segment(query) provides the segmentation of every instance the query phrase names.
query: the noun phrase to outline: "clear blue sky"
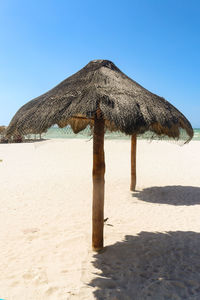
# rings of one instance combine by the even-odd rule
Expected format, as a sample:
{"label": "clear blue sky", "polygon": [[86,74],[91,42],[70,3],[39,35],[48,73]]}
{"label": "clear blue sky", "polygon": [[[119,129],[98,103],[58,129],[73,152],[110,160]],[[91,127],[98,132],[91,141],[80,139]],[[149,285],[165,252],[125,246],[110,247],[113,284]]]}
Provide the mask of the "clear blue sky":
{"label": "clear blue sky", "polygon": [[53,87],[61,81],[77,71],[91,60],[96,59],[110,59],[126,74],[151,91],[165,98],[181,110],[190,121],[194,127],[200,127],[200,0],[194,0],[100,0],[53,0],[0,0],[0,125],[8,125],[13,115],[23,104]]}

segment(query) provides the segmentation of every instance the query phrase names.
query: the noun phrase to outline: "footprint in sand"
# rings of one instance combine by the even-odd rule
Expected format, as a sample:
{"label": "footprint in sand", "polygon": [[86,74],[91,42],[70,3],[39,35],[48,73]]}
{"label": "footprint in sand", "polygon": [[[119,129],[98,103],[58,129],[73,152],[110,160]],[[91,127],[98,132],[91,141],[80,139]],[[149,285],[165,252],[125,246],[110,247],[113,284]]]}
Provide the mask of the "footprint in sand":
{"label": "footprint in sand", "polygon": [[43,271],[39,268],[38,268],[34,270],[31,270],[23,274],[23,276],[22,276],[25,282],[30,282],[30,281],[37,285],[43,284],[47,284],[48,282],[47,276],[45,271]]}
{"label": "footprint in sand", "polygon": [[26,228],[28,229],[24,229],[23,232],[25,236],[27,239],[27,240],[31,241],[39,236],[36,234],[40,231],[39,230],[38,228]]}
{"label": "footprint in sand", "polygon": [[50,287],[46,290],[46,294],[49,296],[58,290],[58,287]]}
{"label": "footprint in sand", "polygon": [[20,282],[18,281],[13,281],[12,283],[11,281],[10,287],[14,287],[20,284]]}

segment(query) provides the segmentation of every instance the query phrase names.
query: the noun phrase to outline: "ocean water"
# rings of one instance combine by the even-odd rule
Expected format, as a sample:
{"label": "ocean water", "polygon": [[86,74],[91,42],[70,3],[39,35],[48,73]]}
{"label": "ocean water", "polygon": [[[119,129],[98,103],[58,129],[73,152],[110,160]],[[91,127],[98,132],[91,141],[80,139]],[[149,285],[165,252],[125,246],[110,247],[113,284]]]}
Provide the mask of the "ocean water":
{"label": "ocean water", "polygon": [[[70,126],[68,126],[62,129],[54,127],[50,128],[46,133],[42,134],[42,138],[47,139],[54,139],[59,138],[57,139],[62,139],[79,138],[77,139],[84,138],[88,138],[88,139],[92,138],[90,129],[88,128],[77,134],[74,134]],[[105,139],[130,139],[130,136],[128,136],[119,132],[115,132],[111,133],[112,132],[106,132],[105,135]],[[194,135],[193,140],[196,141],[200,141],[200,128],[195,128],[194,131]],[[140,136],[137,137],[140,139],[149,139],[151,138],[151,134],[152,133],[148,132]],[[169,140],[169,138],[165,136],[164,140]],[[155,135],[154,139],[158,139]]]}
{"label": "ocean water", "polygon": [[194,131],[194,135],[193,140],[200,140],[200,128],[195,128]]}

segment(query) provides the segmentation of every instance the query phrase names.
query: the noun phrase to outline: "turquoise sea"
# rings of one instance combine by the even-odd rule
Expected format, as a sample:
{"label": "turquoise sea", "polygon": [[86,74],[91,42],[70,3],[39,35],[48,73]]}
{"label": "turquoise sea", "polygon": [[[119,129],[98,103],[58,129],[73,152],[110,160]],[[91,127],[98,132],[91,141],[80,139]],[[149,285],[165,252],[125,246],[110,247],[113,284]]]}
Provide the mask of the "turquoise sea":
{"label": "turquoise sea", "polygon": [[194,131],[194,135],[193,140],[200,140],[200,128],[195,128]]}
{"label": "turquoise sea", "polygon": [[[92,138],[91,133],[89,128],[87,128],[81,132],[77,134],[74,134],[70,126],[68,126],[62,129],[54,127],[50,128],[45,134],[42,134],[42,138],[46,139],[50,139],[63,138],[63,139],[70,138],[88,138],[88,139]],[[107,132],[106,131],[105,138],[106,139],[130,139],[130,136],[126,136],[126,135],[119,132],[113,132],[115,133]],[[194,135],[193,140],[196,141],[200,141],[200,128],[195,128],[194,131]],[[151,138],[151,133],[149,132],[146,133],[138,137],[140,139],[147,139]],[[157,139],[155,135],[154,139]],[[170,138],[164,138],[167,140]]]}

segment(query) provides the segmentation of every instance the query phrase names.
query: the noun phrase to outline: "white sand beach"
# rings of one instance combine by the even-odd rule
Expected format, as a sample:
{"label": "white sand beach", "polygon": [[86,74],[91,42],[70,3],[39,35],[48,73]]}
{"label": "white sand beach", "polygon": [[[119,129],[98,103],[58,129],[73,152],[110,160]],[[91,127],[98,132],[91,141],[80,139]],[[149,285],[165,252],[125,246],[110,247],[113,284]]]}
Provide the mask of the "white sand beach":
{"label": "white sand beach", "polygon": [[138,141],[137,154],[137,191],[133,193],[129,192],[130,179],[130,140],[105,140],[106,173],[105,180],[105,218],[109,218],[105,224],[105,252],[98,254],[91,250],[92,176],[92,142],[85,139],[63,139],[29,143],[0,145],[0,217],[0,298],[7,299],[33,300],[44,299],[53,300],[80,299],[139,300],[148,299],[155,300],[200,299],[200,141],[194,141],[182,147],[172,143]]}

